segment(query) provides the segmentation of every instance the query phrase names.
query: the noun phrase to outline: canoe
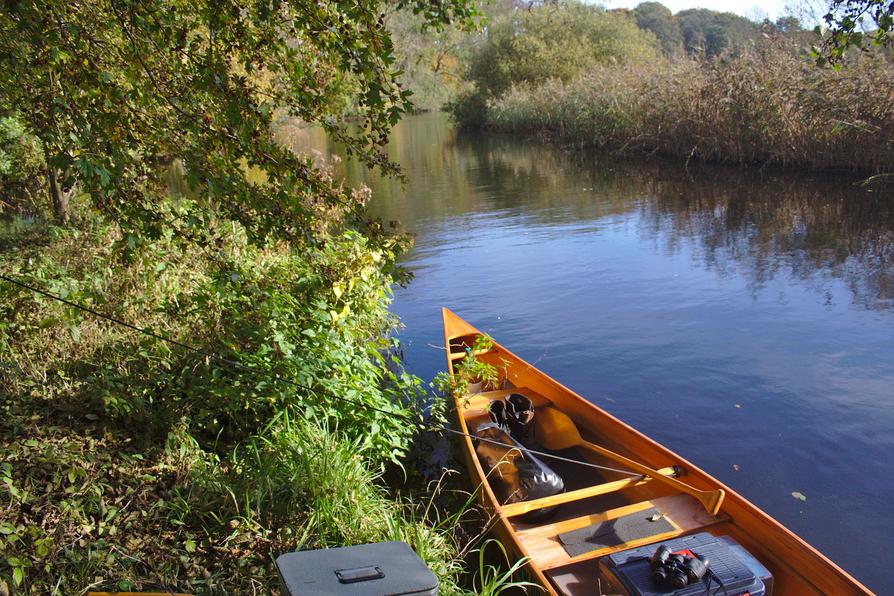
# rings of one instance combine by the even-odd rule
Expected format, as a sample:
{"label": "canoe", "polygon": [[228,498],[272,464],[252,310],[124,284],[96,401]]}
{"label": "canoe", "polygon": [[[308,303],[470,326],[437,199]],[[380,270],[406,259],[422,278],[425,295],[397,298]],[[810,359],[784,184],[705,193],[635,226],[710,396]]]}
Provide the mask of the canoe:
{"label": "canoe", "polygon": [[[474,342],[482,333],[446,308],[442,309],[448,372],[456,383],[457,365],[469,355],[496,368],[499,374],[498,389],[471,387],[467,393],[453,392],[457,426],[466,435],[459,439],[473,487],[477,487],[481,504],[493,517],[493,533],[517,560],[526,559],[526,577],[551,594],[597,594],[605,583],[599,561],[616,553],[680,537],[702,533],[733,538],[772,573],[774,594],[871,594],[869,590],[817,550],[740,495],[688,461],[568,389],[491,339],[491,345],[473,353]],[[608,457],[582,446],[547,453],[611,468],[640,471],[644,465],[655,474],[622,475],[583,465],[539,457],[565,479],[565,492],[532,500],[500,503],[492,480],[476,453],[475,431],[490,421],[488,410],[492,401],[504,399],[512,393],[524,395],[533,403],[535,421],[553,411],[573,421],[582,439],[627,460],[637,468],[619,464],[623,459]],[[636,512],[654,509],[666,520],[652,535],[634,536],[622,543],[602,545],[583,554],[569,553],[563,542],[570,532],[625,518]],[[658,477],[663,474],[691,487],[691,494]],[[555,506],[552,518],[531,520],[532,512],[544,511]],[[696,499],[692,494],[719,496],[713,503]]]}

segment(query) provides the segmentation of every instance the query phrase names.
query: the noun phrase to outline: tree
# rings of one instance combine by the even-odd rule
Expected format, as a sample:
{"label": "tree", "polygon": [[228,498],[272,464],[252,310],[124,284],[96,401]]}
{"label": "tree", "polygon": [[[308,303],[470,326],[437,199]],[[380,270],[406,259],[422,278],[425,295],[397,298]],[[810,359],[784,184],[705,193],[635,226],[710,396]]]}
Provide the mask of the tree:
{"label": "tree", "polygon": [[485,39],[473,54],[469,68],[469,77],[485,96],[499,96],[513,84],[543,82],[550,78],[569,80],[590,66],[611,61],[646,60],[656,55],[656,41],[651,34],[638,28],[632,18],[625,14],[608,12],[603,9],[571,1],[513,10],[488,25]]}
{"label": "tree", "polygon": [[472,37],[458,25],[448,25],[437,31],[426,30],[422,27],[423,17],[413,13],[412,9],[406,8],[387,15],[386,23],[394,43],[396,60],[395,65],[402,73],[399,79],[404,88],[412,92],[411,100],[416,110],[438,110],[456,94],[461,84],[461,59]]}
{"label": "tree", "polygon": [[774,26],[779,32],[788,33],[798,32],[803,30],[800,21],[796,16],[782,16],[776,19]]}
{"label": "tree", "polygon": [[689,9],[677,13],[676,18],[683,34],[686,50],[691,53],[703,52],[708,56],[717,56],[725,52],[737,52],[744,48],[749,41],[756,38],[759,34],[758,25],[743,17],[730,13],[722,13],[706,9]]}
{"label": "tree", "polygon": [[669,55],[675,55],[682,50],[683,38],[679,24],[674,18],[672,12],[665,6],[659,2],[642,2],[631,12],[638,26],[655,34],[665,52]]}
{"label": "tree", "polygon": [[[178,159],[185,165],[189,187],[196,198],[195,208],[177,218],[178,231],[189,239],[204,236],[217,216],[242,224],[255,242],[271,237],[308,240],[323,210],[338,209],[350,213],[359,207],[359,198],[320,174],[309,160],[296,156],[275,141],[271,131],[276,118],[291,117],[322,125],[366,163],[395,171],[382,151],[389,129],[409,107],[408,94],[398,83],[391,40],[383,22],[384,5],[378,0],[269,0],[196,2],[192,0],[12,0],[0,14],[0,106],[27,106],[18,113],[45,149],[55,212],[61,222],[68,218],[67,198],[74,186],[90,197],[93,207],[119,223],[126,234],[155,236],[175,223],[162,207],[159,168]],[[421,15],[423,26],[437,28],[450,21],[470,23],[475,11],[467,0],[396,0]],[[362,123],[350,135],[338,119],[348,103]]]}
{"label": "tree", "polygon": [[829,61],[833,63],[841,62],[848,48],[854,47],[864,49],[870,45],[880,46],[892,44],[892,33],[894,33],[894,3],[890,0],[832,0],[829,12],[823,18],[831,30],[822,48],[816,53],[821,62]]}

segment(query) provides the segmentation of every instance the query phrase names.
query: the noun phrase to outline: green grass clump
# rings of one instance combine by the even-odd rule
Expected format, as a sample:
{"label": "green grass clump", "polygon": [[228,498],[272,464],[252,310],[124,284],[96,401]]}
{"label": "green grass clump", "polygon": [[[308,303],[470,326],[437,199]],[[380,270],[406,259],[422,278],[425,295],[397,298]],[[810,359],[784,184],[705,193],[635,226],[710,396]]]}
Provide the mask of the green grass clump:
{"label": "green grass clump", "polygon": [[0,575],[26,593],[79,593],[86,589],[129,590],[157,589],[203,593],[243,593],[273,590],[277,583],[273,561],[278,554],[302,548],[320,548],[398,539],[408,542],[439,577],[443,593],[460,593],[465,555],[453,532],[465,508],[460,505],[455,514],[438,520],[435,508],[389,496],[379,475],[358,452],[358,444],[316,422],[283,420],[221,459],[201,449],[190,436],[174,432],[160,445],[134,444],[126,429],[113,430],[100,423],[73,425],[73,419],[58,411],[55,419],[20,423],[14,436],[6,426],[0,448],[5,456],[0,472],[5,510],[0,518],[0,547],[5,561]]}

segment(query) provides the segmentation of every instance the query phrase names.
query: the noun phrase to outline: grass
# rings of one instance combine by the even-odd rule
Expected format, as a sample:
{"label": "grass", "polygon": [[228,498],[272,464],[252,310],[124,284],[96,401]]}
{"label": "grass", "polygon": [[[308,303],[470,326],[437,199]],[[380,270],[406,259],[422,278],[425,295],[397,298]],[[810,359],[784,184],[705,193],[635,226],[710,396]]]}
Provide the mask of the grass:
{"label": "grass", "polygon": [[[420,395],[419,382],[378,353],[390,344],[376,339],[391,322],[387,312],[388,259],[372,255],[355,239],[332,240],[330,252],[299,256],[277,246],[252,249],[234,232],[212,251],[162,238],[134,248],[112,227],[85,216],[68,229],[22,219],[0,227],[0,270],[79,302],[258,368],[258,374],[237,374],[202,357],[97,319],[0,282],[0,584],[26,594],[76,594],[89,590],[157,590],[195,593],[262,594],[276,589],[275,556],[293,550],[392,540],[406,540],[440,578],[442,594],[466,593],[478,571],[468,565],[484,522],[467,494],[443,481],[430,488],[416,476],[400,473],[403,453],[420,459],[410,441],[416,429],[392,426],[355,408],[342,411],[318,395],[275,384],[275,375],[282,374],[403,413],[410,405],[393,404],[394,395]],[[482,584],[497,589],[513,580],[488,569]]]}
{"label": "grass", "polygon": [[[356,444],[316,422],[281,420],[252,442],[221,459],[210,456],[186,436],[169,436],[163,445],[135,445],[125,429],[114,431],[100,423],[85,425],[61,414],[49,421],[44,410],[38,420],[17,420],[16,430],[4,425],[0,450],[5,454],[0,479],[4,486],[4,508],[0,520],[6,579],[28,593],[80,593],[86,589],[125,590],[169,590],[202,593],[247,593],[271,591],[277,585],[273,561],[278,554],[301,548],[318,548],[398,539],[409,543],[439,577],[443,594],[463,593],[466,551],[454,536],[460,521],[473,515],[468,503],[457,502],[452,514],[439,519],[437,507],[389,495],[378,474],[358,454]],[[485,585],[504,585],[508,580],[486,567]],[[18,568],[22,582],[13,580]]]}
{"label": "grass", "polygon": [[778,164],[819,168],[844,168],[869,172],[894,171],[894,66],[881,55],[863,57],[838,71],[816,67],[783,41],[771,40],[736,58],[701,61],[690,59],[662,59],[621,67],[610,65],[596,67],[568,82],[552,80],[538,86],[518,85],[485,106],[485,126],[498,130],[542,133],[569,142],[595,146],[625,153],[660,153],[682,158],[741,164]]}

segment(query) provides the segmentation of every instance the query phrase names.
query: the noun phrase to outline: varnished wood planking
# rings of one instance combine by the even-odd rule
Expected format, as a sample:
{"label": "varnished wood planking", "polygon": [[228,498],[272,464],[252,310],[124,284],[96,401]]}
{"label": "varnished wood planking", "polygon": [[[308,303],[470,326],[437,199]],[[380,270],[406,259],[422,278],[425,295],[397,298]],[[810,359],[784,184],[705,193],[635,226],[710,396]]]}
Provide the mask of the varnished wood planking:
{"label": "varnished wood planking", "polygon": [[[610,553],[628,549],[673,537],[715,524],[723,520],[706,512],[697,501],[688,495],[678,494],[632,504],[603,512],[599,512],[551,524],[524,528],[520,525],[515,525],[518,538],[537,563],[544,570],[576,562],[600,557]],[[614,546],[598,549],[576,557],[569,556],[560,542],[558,535],[592,525],[600,522],[613,520],[653,507],[660,511],[675,529]]]}

